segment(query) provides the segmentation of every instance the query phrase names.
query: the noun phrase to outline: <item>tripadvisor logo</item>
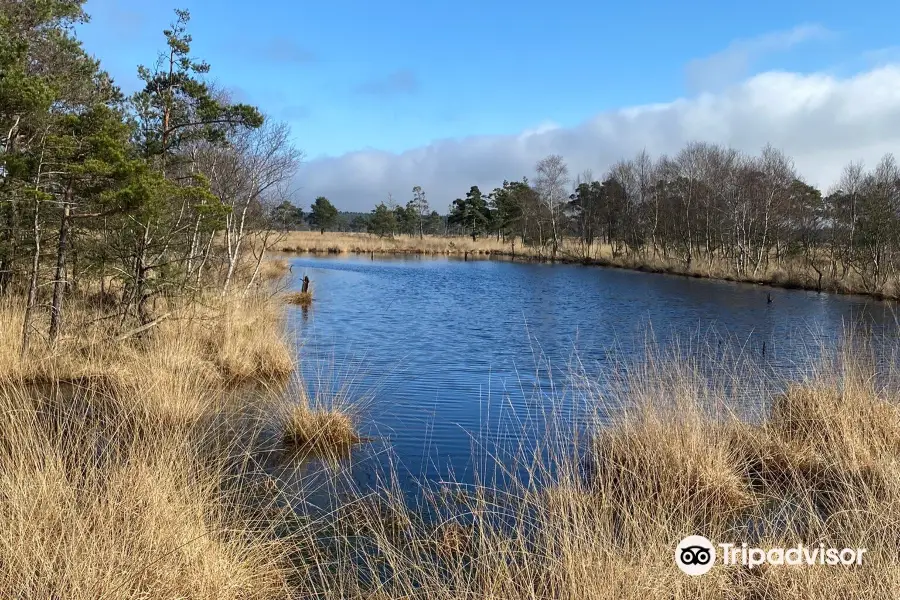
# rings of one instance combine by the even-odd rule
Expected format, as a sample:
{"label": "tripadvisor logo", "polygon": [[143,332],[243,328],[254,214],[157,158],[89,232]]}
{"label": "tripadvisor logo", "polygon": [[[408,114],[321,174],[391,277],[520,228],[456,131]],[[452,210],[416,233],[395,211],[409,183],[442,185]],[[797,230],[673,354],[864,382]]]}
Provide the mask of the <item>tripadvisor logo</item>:
{"label": "tripadvisor logo", "polygon": [[812,547],[801,544],[788,548],[774,548],[766,549],[750,547],[746,544],[722,543],[715,545],[708,539],[702,536],[692,535],[681,540],[675,550],[675,562],[684,573],[694,576],[706,574],[716,564],[717,556],[721,556],[723,565],[742,565],[751,569],[765,564],[772,565],[812,565],[816,564],[834,566],[861,565],[866,548],[827,548],[822,544]]}
{"label": "tripadvisor logo", "polygon": [[716,558],[716,550],[712,543],[705,537],[696,535],[692,535],[681,540],[676,549],[675,554],[675,561],[679,568],[685,573],[693,576],[705,574],[711,569],[715,562]]}

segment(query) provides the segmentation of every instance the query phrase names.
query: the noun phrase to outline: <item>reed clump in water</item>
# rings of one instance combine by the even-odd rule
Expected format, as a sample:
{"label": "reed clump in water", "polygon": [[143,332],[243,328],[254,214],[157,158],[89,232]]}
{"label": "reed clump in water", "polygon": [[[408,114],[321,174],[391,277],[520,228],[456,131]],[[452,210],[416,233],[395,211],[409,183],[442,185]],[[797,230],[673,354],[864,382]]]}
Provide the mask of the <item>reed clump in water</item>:
{"label": "reed clump in water", "polygon": [[360,441],[356,426],[348,415],[330,410],[312,409],[305,407],[297,407],[291,413],[285,424],[284,438],[286,442],[301,452],[317,455],[326,455],[331,453],[344,454]]}
{"label": "reed clump in water", "polygon": [[285,301],[290,304],[299,306],[303,308],[307,308],[312,305],[313,299],[312,292],[308,291],[304,292],[300,290],[295,292],[291,292],[285,295]]}
{"label": "reed clump in water", "polygon": [[338,457],[347,455],[354,445],[360,443],[361,439],[355,419],[349,406],[345,408],[317,406],[304,397],[296,401],[284,403],[280,411],[280,419],[283,429],[283,439],[293,453],[314,456]]}

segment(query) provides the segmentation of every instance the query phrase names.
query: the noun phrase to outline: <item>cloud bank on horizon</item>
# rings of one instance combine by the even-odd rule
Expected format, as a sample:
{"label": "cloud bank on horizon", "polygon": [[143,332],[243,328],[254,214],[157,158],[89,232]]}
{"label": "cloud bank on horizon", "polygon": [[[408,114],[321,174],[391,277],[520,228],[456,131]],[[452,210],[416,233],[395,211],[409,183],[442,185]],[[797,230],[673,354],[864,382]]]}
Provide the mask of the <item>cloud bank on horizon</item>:
{"label": "cloud bank on horizon", "polygon": [[823,73],[805,74],[775,71],[759,74],[717,92],[708,92],[662,104],[629,107],[602,113],[572,128],[545,124],[517,135],[484,135],[442,140],[397,154],[371,149],[307,161],[298,172],[298,203],[323,194],[344,210],[368,211],[391,194],[396,202],[405,203],[415,185],[423,186],[434,209],[444,213],[450,203],[474,185],[488,191],[508,180],[532,177],[535,163],[550,153],[564,156],[573,175],[588,168],[599,175],[621,158],[630,158],[645,148],[653,157],[676,152],[691,140],[724,144],[754,154],[769,142],[792,157],[799,172],[807,182],[825,189],[834,184],[847,162],[861,160],[871,167],[887,152],[900,151],[900,64],[885,64],[845,78]]}

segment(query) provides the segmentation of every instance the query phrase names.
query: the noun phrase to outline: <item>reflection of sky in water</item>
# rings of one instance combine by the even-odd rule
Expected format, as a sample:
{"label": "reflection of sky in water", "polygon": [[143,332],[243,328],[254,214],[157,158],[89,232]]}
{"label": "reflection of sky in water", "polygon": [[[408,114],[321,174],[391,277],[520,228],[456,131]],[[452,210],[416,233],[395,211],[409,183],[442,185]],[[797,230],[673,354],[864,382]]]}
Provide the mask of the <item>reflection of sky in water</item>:
{"label": "reflection of sky in water", "polygon": [[[696,356],[702,368],[714,371],[731,362],[750,362],[776,377],[800,377],[815,360],[821,346],[833,346],[847,327],[865,336],[896,338],[897,324],[890,304],[867,299],[581,266],[417,258],[302,258],[291,260],[295,288],[306,273],[312,281],[315,299],[312,310],[288,309],[305,379],[312,386],[328,391],[343,387],[351,397],[367,396],[364,426],[392,449],[368,461],[396,460],[410,482],[417,478],[471,480],[475,465],[492,462],[478,457],[491,443],[519,445],[525,431],[539,430],[544,414],[554,407],[566,415],[578,410],[579,391],[568,375],[582,371],[593,384],[621,372],[624,364],[640,362],[650,339],[663,348]],[[373,476],[370,464],[355,467],[359,479]]]}

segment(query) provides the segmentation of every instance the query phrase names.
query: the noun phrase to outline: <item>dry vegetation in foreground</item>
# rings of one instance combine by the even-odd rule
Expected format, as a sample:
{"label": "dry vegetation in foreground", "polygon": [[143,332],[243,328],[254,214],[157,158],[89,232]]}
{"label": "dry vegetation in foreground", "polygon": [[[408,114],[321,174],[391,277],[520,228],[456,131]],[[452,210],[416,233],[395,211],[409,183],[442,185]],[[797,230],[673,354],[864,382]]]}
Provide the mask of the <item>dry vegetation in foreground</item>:
{"label": "dry vegetation in foreground", "polygon": [[[550,460],[530,462],[530,477],[512,480],[506,488],[425,484],[426,509],[405,505],[394,473],[373,493],[343,493],[325,514],[296,514],[312,492],[267,466],[280,455],[342,453],[357,440],[355,417],[343,409],[284,394],[280,374],[290,369],[290,356],[280,333],[278,296],[214,298],[179,308],[149,336],[110,341],[86,303],[76,307],[86,341],[65,337],[55,351],[35,345],[28,360],[18,359],[13,308],[3,310],[4,348],[0,389],[0,521],[0,589],[13,598],[360,598],[495,599],[726,598],[789,600],[816,597],[893,598],[900,587],[900,570],[894,526],[900,519],[900,415],[896,372],[877,374],[867,351],[848,347],[815,375],[775,396],[759,420],[739,420],[727,407],[748,391],[758,392],[759,372],[738,370],[704,378],[692,357],[650,362],[616,387],[582,387],[592,403],[622,407],[614,421],[588,428],[587,453],[577,456],[549,438]],[[687,534],[766,547],[797,544],[868,548],[864,565],[856,567],[717,567],[701,578],[685,577],[673,563],[674,545]],[[347,473],[326,471],[336,487]],[[265,385],[235,387],[235,381]]]}
{"label": "dry vegetation in foreground", "polygon": [[589,250],[573,239],[565,239],[555,260],[549,250],[497,240],[496,237],[482,237],[473,242],[469,236],[419,236],[400,235],[392,238],[363,233],[347,233],[294,231],[286,233],[277,248],[286,253],[338,254],[397,254],[467,256],[491,256],[526,260],[574,263],[701,278],[848,294],[870,295],[884,299],[900,299],[900,287],[889,281],[879,293],[870,293],[856,273],[849,271],[843,276],[831,277],[826,271],[820,280],[818,273],[802,260],[781,260],[763,264],[757,273],[738,274],[729,262],[699,256],[689,266],[682,260],[649,253],[629,256],[615,254],[608,244],[596,244]]}
{"label": "dry vegetation in foreground", "polygon": [[[28,355],[20,357],[21,302],[11,302],[0,309],[0,458],[0,596],[20,598],[133,598],[264,599],[292,597],[289,579],[297,549],[279,528],[292,521],[283,498],[271,487],[265,465],[279,445],[265,444],[266,432],[279,425],[269,416],[285,403],[284,380],[294,367],[290,350],[281,332],[281,305],[271,296],[211,295],[183,305],[165,307],[172,315],[145,334],[118,341],[102,307],[75,293],[69,306],[71,329],[54,348],[33,343]],[[333,437],[323,421],[307,438]]]}

